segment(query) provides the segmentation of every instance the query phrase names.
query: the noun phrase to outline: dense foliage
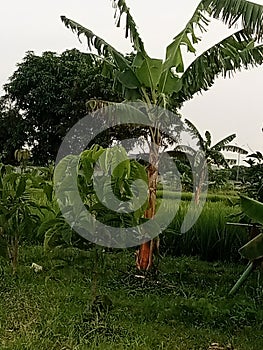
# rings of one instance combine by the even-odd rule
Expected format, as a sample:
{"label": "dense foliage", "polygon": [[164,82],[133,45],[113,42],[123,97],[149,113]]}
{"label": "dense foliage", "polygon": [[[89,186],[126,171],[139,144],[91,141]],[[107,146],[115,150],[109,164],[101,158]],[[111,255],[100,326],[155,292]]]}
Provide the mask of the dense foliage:
{"label": "dense foliage", "polygon": [[23,145],[34,146],[32,150],[33,163],[44,165],[54,161],[61,142],[67,131],[80,119],[86,115],[88,111],[86,103],[92,98],[117,101],[119,100],[118,94],[113,89],[111,80],[102,75],[102,67],[99,60],[95,61],[90,54],[82,53],[75,49],[65,51],[60,55],[50,52],[45,52],[40,56],[29,51],[4,87],[6,93],[2,100],[0,115],[1,132],[6,131],[0,135],[2,161],[10,163],[14,163],[13,151]]}

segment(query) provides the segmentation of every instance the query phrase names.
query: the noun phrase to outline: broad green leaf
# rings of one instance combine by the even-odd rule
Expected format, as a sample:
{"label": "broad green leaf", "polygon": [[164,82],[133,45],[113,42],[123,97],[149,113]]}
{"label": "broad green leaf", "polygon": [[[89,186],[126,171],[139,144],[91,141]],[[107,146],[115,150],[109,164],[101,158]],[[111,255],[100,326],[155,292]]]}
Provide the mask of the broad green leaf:
{"label": "broad green leaf", "polygon": [[[58,244],[63,243],[61,244],[65,243],[68,245],[71,243],[72,231],[70,227],[65,221],[63,218],[59,218],[52,220],[50,220],[46,225],[50,224],[49,229],[45,232],[44,245],[44,250],[47,251],[51,248],[54,247],[58,246]],[[63,240],[64,242],[61,241]]]}
{"label": "broad green leaf", "polygon": [[131,178],[132,180],[139,179],[143,180],[146,184],[148,181],[148,177],[147,172],[145,167],[136,161],[134,160],[132,161],[131,162]]}
{"label": "broad green leaf", "polygon": [[[130,79],[132,79],[131,85],[134,86],[134,85],[139,86],[139,81],[136,82],[137,79],[136,76],[131,68],[130,62],[118,51],[116,49],[101,38],[93,33],[92,31],[84,27],[78,23],[65,17],[66,16],[61,16],[61,19],[64,24],[74,32],[77,33],[78,37],[82,34],[86,37],[89,49],[92,50],[92,46],[96,49],[99,55],[105,58],[111,56],[115,64],[118,68],[118,74],[123,73],[129,71],[128,75]],[[127,78],[127,74],[125,74],[117,79],[121,79],[121,82],[125,82],[125,84],[129,84]],[[114,67],[110,65],[107,65],[107,68],[113,72]],[[105,65],[104,70],[104,75],[110,74],[105,71],[106,67]]]}
{"label": "broad green leaf", "polygon": [[101,73],[102,75],[103,76],[110,79],[111,78],[112,78],[114,66],[105,59],[106,60],[103,60]]}
{"label": "broad green leaf", "polygon": [[163,93],[168,94],[177,93],[181,90],[182,86],[182,80],[178,77],[175,76],[172,72],[168,72],[167,75],[163,73],[160,79],[160,86],[162,90]]}
{"label": "broad green leaf", "polygon": [[108,149],[107,149],[100,155],[99,160],[99,165],[102,170],[107,174],[109,172],[110,166],[109,156],[110,156]]}
{"label": "broad green leaf", "polygon": [[24,194],[26,187],[26,178],[25,176],[21,176],[21,179],[20,177],[19,181],[16,191],[16,196],[17,198],[21,196],[23,194]]}
{"label": "broad green leaf", "polygon": [[127,176],[130,172],[130,162],[127,155],[126,150],[122,147],[117,146],[110,149],[109,150],[111,154],[111,174],[116,178],[123,178]]}
{"label": "broad green leaf", "polygon": [[66,245],[70,245],[73,243],[71,242],[72,236],[72,230],[68,227],[70,226],[66,227],[65,227],[63,231],[61,233],[62,238],[66,244]]}
{"label": "broad green leaf", "polygon": [[138,52],[135,56],[133,60],[132,66],[133,68],[137,68],[141,67],[141,66],[145,60],[145,56],[140,52]]}
{"label": "broad green leaf", "polygon": [[223,145],[222,150],[227,151],[233,152],[245,155],[245,154],[249,153],[246,150],[240,147],[232,145],[227,145],[225,146],[224,147]]}
{"label": "broad green leaf", "polygon": [[124,56],[117,51],[112,49],[111,50],[111,54],[115,62],[119,69],[119,71],[123,71],[128,69],[128,71],[130,67],[130,63],[126,60]]}
{"label": "broad green leaf", "polygon": [[120,161],[122,162],[116,166],[115,167],[113,170],[113,175],[115,178],[122,179],[126,178],[130,172],[130,163],[129,159],[125,159],[127,160]]}
{"label": "broad green leaf", "polygon": [[229,295],[232,295],[239,289],[249,276],[253,270],[254,269],[254,265],[253,262],[250,262],[248,266],[244,272],[234,286],[229,293]]}
{"label": "broad green leaf", "polygon": [[43,243],[44,249],[44,251],[47,252],[50,248],[50,244],[52,240],[52,238],[53,240],[55,236],[59,234],[57,230],[53,229],[57,226],[53,226],[55,227],[53,228],[49,228],[45,233],[44,244]]}
{"label": "broad green leaf", "polygon": [[217,143],[211,148],[214,150],[220,150],[236,138],[236,134],[232,134],[228,136]]}
{"label": "broad green leaf", "polygon": [[44,193],[45,193],[48,200],[50,202],[52,201],[53,193],[53,186],[47,183],[45,185],[44,183],[43,189]]}
{"label": "broad green leaf", "polygon": [[175,68],[177,72],[183,73],[184,69],[184,65],[181,50],[181,45],[186,45],[187,48],[189,52],[195,53],[195,49],[192,44],[186,32],[182,31],[177,37],[175,37],[173,42],[167,47],[166,52],[166,59],[164,63],[163,68],[164,70],[168,70],[172,68]]}
{"label": "broad green leaf", "polygon": [[177,40],[176,40],[167,47],[166,59],[163,65],[163,71],[170,71],[172,67],[173,68],[177,71],[175,72],[182,73],[184,70],[184,66],[181,49],[180,46],[181,42]]}
{"label": "broad green leaf", "polygon": [[[149,118],[148,114],[143,112],[139,107],[140,107],[137,100],[136,106],[132,104],[123,102],[124,103],[119,103],[109,106],[109,108],[116,121],[116,123],[121,123],[122,125],[126,123],[129,124],[137,124],[142,125],[145,123],[146,125],[149,124]],[[143,109],[146,106],[142,104]],[[129,90],[132,91],[134,90]]]}
{"label": "broad green leaf", "polygon": [[91,156],[92,160],[96,162],[99,158],[100,156],[104,151],[104,150],[101,146],[97,145],[94,145],[91,149]]}
{"label": "broad green leaf", "polygon": [[250,260],[251,261],[263,258],[263,234],[260,234],[251,240],[245,245],[241,248],[239,250],[240,254],[245,258]]}
{"label": "broad green leaf", "polygon": [[126,69],[126,70],[116,73],[117,78],[121,83],[124,87],[131,89],[136,89],[140,87],[141,86],[140,82],[137,77],[132,71],[131,69]]}
{"label": "broad green leaf", "polygon": [[241,70],[242,68],[247,69],[251,67],[261,65],[263,62],[263,45],[252,46],[247,43],[251,41],[251,35],[244,30],[241,30],[224,39],[220,42],[204,52],[193,61],[185,71],[182,76],[183,88],[177,96],[181,102],[192,98],[195,93],[208,90],[213,85],[216,78],[221,75],[224,77]]}
{"label": "broad green leaf", "polygon": [[130,101],[136,101],[140,99],[141,99],[141,92],[140,94],[139,90],[131,89],[124,89],[124,96],[125,100]]}
{"label": "broad green leaf", "polygon": [[135,22],[130,12],[129,8],[126,4],[126,0],[111,0],[113,4],[113,6],[116,10],[115,13],[115,17],[117,17],[117,27],[121,26],[120,25],[121,18],[124,14],[126,16],[125,37],[130,37],[131,40],[133,44],[135,50],[138,51],[145,52],[144,47],[144,45],[140,36],[137,30],[137,27]]}
{"label": "broad green leaf", "polygon": [[37,235],[41,237],[45,235],[45,234],[50,228],[56,224],[57,224],[59,219],[57,218],[56,218],[46,221],[43,222],[38,229],[37,234]]}
{"label": "broad green leaf", "polygon": [[263,203],[262,203],[258,201],[247,197],[242,195],[241,198],[241,207],[244,213],[251,218],[254,222],[263,224]]}
{"label": "broad green leaf", "polygon": [[175,37],[170,45],[166,49],[166,57],[165,61],[163,65],[163,71],[162,84],[159,89],[163,92],[166,85],[166,80],[169,79],[169,73],[172,67],[179,73],[184,73],[184,66],[181,49],[182,46],[186,46],[188,52],[195,53],[194,43],[195,45],[200,40],[195,34],[195,27],[199,27],[200,31],[206,31],[205,27],[209,24],[209,20],[204,15],[209,13],[209,4],[206,4],[205,1],[201,1],[197,7],[193,15],[186,25],[184,29]]}
{"label": "broad green leaf", "polygon": [[155,90],[159,81],[162,71],[162,60],[158,59],[152,59],[148,57],[146,57],[140,66],[136,71],[136,74],[141,83],[146,87],[153,89],[151,90]]}
{"label": "broad green leaf", "polygon": [[54,185],[59,186],[63,185],[63,188],[70,190],[72,189],[72,173],[73,175],[77,166],[78,157],[74,155],[69,155],[60,160],[60,161],[56,166],[54,172]]}

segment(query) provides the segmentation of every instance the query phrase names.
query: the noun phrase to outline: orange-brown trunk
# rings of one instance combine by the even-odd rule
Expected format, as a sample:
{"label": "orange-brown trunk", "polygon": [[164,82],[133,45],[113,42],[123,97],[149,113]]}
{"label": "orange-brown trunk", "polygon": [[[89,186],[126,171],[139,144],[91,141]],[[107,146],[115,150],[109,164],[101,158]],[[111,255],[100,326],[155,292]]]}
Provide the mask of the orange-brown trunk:
{"label": "orange-brown trunk", "polygon": [[137,251],[137,256],[136,265],[137,269],[145,271],[148,270],[148,266],[151,265],[150,258],[150,251],[151,241],[149,241],[141,244],[138,253]]}
{"label": "orange-brown trunk", "polygon": [[[158,174],[159,151],[160,139],[160,135],[158,131],[155,136],[155,140],[152,140],[152,145],[150,150],[148,172],[148,207],[144,214],[144,217],[150,219],[154,217],[156,209],[156,197]],[[154,253],[158,254],[159,240],[158,238],[155,238],[148,241],[149,242],[142,243],[136,255],[136,265],[137,269],[144,271],[148,271],[153,265],[153,259]]]}

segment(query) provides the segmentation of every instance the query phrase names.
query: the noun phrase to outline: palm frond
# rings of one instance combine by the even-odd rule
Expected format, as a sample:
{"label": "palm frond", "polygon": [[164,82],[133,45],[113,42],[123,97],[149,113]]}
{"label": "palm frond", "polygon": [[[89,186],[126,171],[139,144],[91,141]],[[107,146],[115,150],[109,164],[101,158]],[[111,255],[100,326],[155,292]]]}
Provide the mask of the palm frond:
{"label": "palm frond", "polygon": [[204,148],[204,141],[201,135],[198,130],[195,126],[190,120],[186,119],[185,118],[185,122],[191,134],[198,139],[200,147]]}
{"label": "palm frond", "polygon": [[257,151],[256,152],[251,154],[246,157],[249,157],[254,158],[258,160],[263,160],[263,154],[261,152]]}
{"label": "palm frond", "polygon": [[118,51],[112,46],[104,40],[90,30],[86,28],[80,24],[64,16],[61,16],[61,19],[67,28],[71,29],[73,33],[76,33],[80,41],[80,36],[82,35],[86,36],[88,47],[90,51],[95,48],[99,56],[105,57],[109,57],[113,58],[115,62],[122,70],[129,67],[129,63],[126,59],[123,54]]}
{"label": "palm frond", "polygon": [[245,162],[251,166],[254,166],[255,164],[255,160],[251,159],[247,160],[244,160]]}
{"label": "palm frond", "polygon": [[73,33],[76,33],[81,43],[80,37],[82,34],[86,37],[89,50],[91,51],[93,46],[97,51],[98,53],[101,57],[101,55],[105,57],[109,56],[109,53],[114,49],[111,45],[106,42],[101,38],[95,34],[90,30],[84,27],[80,24],[64,16],[61,16],[61,19],[67,28],[71,29]]}
{"label": "palm frond", "polygon": [[222,166],[226,168],[229,168],[229,165],[223,154],[217,150],[214,150],[213,148],[209,150],[207,154],[207,159],[208,163],[211,163],[217,165],[218,167]]}
{"label": "palm frond", "polygon": [[184,65],[183,58],[181,50],[182,46],[186,46],[189,52],[195,53],[194,45],[197,44],[200,39],[195,35],[195,29],[198,28],[201,32],[206,31],[206,27],[209,23],[209,20],[206,15],[207,11],[205,4],[202,2],[200,2],[195,11],[193,15],[186,25],[184,29],[176,36],[174,38],[172,42],[166,49],[166,57],[163,66],[163,71],[161,81],[160,91],[165,91],[165,87],[168,81],[171,80],[171,68],[175,69],[176,72],[181,73],[184,71]]}
{"label": "palm frond", "polygon": [[236,134],[232,134],[228,136],[221,140],[212,147],[211,150],[219,151],[226,147],[226,145],[230,143],[232,140],[236,138]]}
{"label": "palm frond", "polygon": [[234,26],[240,19],[242,24],[242,25],[246,32],[255,35],[255,40],[260,41],[263,37],[263,28],[262,24],[263,20],[263,6],[259,4],[252,2],[244,0],[203,0],[201,3],[207,8],[209,8],[210,13],[212,17],[221,20],[230,27]]}
{"label": "palm frond", "polygon": [[182,81],[182,89],[176,97],[180,103],[191,98],[192,98],[195,93],[208,90],[213,84],[216,78],[220,75],[226,77],[228,73],[230,77],[235,71],[240,71],[242,68],[247,69],[254,66],[257,66],[263,63],[263,45],[255,46],[253,41],[249,35],[248,36],[244,30],[241,30],[223,40],[211,48],[204,52],[192,62],[181,77]]}
{"label": "palm frond", "polygon": [[236,165],[237,164],[237,160],[232,158],[227,158],[226,161],[230,167],[230,165]]}
{"label": "palm frond", "polygon": [[174,150],[171,151],[167,151],[167,153],[171,156],[175,158],[178,156],[182,157],[183,155],[185,159],[186,154],[187,155],[190,156],[194,156],[196,154],[196,150],[192,147],[187,145],[179,145],[175,147]]}
{"label": "palm frond", "polygon": [[242,154],[245,155],[248,153],[246,150],[240,147],[233,145],[226,145],[222,147],[222,150],[231,152],[236,153]]}
{"label": "palm frond", "polygon": [[174,67],[179,72],[183,72],[183,61],[181,53],[181,46],[185,45],[188,51],[195,53],[194,45],[200,40],[195,33],[197,27],[201,32],[206,31],[206,27],[209,25],[211,17],[221,20],[231,28],[240,18],[243,26],[243,31],[254,38],[256,41],[260,41],[263,36],[263,28],[262,24],[263,20],[263,6],[246,0],[202,0],[197,7],[193,15],[186,25],[184,29],[174,38],[172,43],[167,47],[166,58],[164,65],[164,70],[168,70]]}
{"label": "palm frond", "polygon": [[211,133],[208,131],[206,131],[205,134],[207,146],[210,147],[211,145]]}
{"label": "palm frond", "polygon": [[137,27],[135,22],[131,14],[129,9],[126,4],[125,0],[112,0],[113,7],[115,8],[115,15],[117,27],[119,28],[122,15],[126,15],[126,25],[125,30],[126,28],[125,36],[126,38],[130,38],[132,43],[133,43],[134,48],[137,52],[141,52],[145,53],[144,45],[142,40],[137,30]]}
{"label": "palm frond", "polygon": [[[108,43],[88,29],[76,22],[61,15],[61,19],[65,26],[73,31],[79,38],[82,34],[86,37],[89,50],[92,50],[92,48],[95,48],[99,55],[104,59],[110,58],[114,63],[116,67],[118,72],[115,76],[121,82],[123,87],[125,87],[123,95],[124,94],[131,90],[135,90],[141,86],[141,84],[133,70],[132,70],[130,62],[125,58],[125,56]],[[113,71],[114,66],[107,64],[106,70],[109,74],[109,68]]]}

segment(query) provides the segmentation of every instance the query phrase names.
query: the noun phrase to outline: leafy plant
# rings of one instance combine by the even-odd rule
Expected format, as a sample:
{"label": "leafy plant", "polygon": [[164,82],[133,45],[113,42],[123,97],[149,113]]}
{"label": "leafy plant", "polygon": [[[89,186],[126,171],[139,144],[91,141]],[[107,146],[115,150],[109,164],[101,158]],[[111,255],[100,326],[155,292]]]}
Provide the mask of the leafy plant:
{"label": "leafy plant", "polygon": [[13,273],[16,273],[18,262],[20,240],[29,233],[36,232],[37,228],[40,224],[43,217],[42,207],[40,206],[31,198],[29,189],[30,189],[33,183],[31,175],[26,173],[16,172],[14,167],[9,166],[5,166],[1,164],[0,167],[0,234],[1,254],[4,256],[8,256],[11,262]]}
{"label": "leafy plant", "polygon": [[262,202],[263,200],[263,160],[262,162],[263,157],[261,153],[261,152],[258,151],[254,153],[247,156],[248,160],[244,160],[250,165],[250,167],[246,167],[246,171],[243,178],[244,186],[244,191],[246,195],[252,198],[254,198]]}
{"label": "leafy plant", "polygon": [[[113,227],[134,227],[141,222],[143,213],[147,205],[147,201],[140,207],[137,205],[133,190],[139,192],[147,181],[147,177],[145,167],[133,160],[130,161],[124,148],[118,146],[111,148],[105,149],[96,145],[81,153],[79,157],[75,156],[67,156],[60,161],[55,170],[55,179],[60,179],[60,182],[55,181],[55,191],[60,194],[58,200],[63,202],[63,214],[73,226],[68,225],[60,212],[57,217],[43,223],[40,227],[38,232],[41,236],[45,231],[45,248],[52,247],[62,244],[71,245],[73,236],[75,236],[74,229],[78,228],[78,222],[77,218],[84,223],[88,233],[90,241],[100,244],[100,240],[101,232],[93,231],[94,227],[93,222],[95,220]],[[72,182],[72,173],[70,169],[78,160],[77,179],[78,177],[78,189],[84,207],[75,205],[75,194]],[[136,188],[131,186],[138,178],[144,182],[136,182]],[[85,213],[87,210],[91,215],[87,217]]]}
{"label": "leafy plant", "polygon": [[[253,238],[239,250],[240,254],[245,258],[249,260],[248,266],[240,278],[231,290],[229,294],[234,294],[238,289],[243,284],[250,274],[256,267],[260,266],[263,261],[263,233],[259,233],[256,237]],[[245,196],[241,196],[241,207],[244,213],[252,219],[256,223],[263,224],[263,203],[247,197]]]}
{"label": "leafy plant", "polygon": [[[86,37],[89,50],[95,49],[102,60],[104,65],[104,74],[114,80],[115,87],[120,93],[123,100],[139,100],[144,101],[150,120],[152,105],[159,106],[177,112],[184,102],[192,98],[196,93],[209,89],[213,84],[216,77],[229,75],[243,68],[262,64],[263,58],[263,46],[258,44],[263,37],[262,21],[263,6],[243,0],[202,0],[199,4],[183,30],[177,35],[166,49],[166,56],[164,60],[150,57],[147,53],[142,39],[138,32],[137,27],[125,0],[112,0],[117,26],[120,26],[122,17],[126,19],[125,36],[130,38],[134,51],[134,60],[130,60],[103,39],[80,24],[64,16],[60,16],[64,24],[80,37],[82,35]],[[195,47],[200,40],[197,33],[206,31],[210,18],[220,19],[230,27],[234,28],[237,22],[241,20],[242,28],[204,52],[191,63],[187,69],[184,65],[183,48],[193,54],[197,53]],[[148,139],[151,143],[149,158],[148,177],[148,207],[144,214],[145,218],[153,218],[156,213],[156,197],[159,153],[162,143],[162,136],[160,132],[160,125],[163,115],[161,115],[148,130]],[[153,266],[153,252],[158,248],[158,239],[141,244],[137,261],[138,269],[147,270]]]}
{"label": "leafy plant", "polygon": [[[248,152],[240,147],[230,144],[236,136],[234,133],[230,135],[217,142],[216,144],[212,145],[212,138],[210,132],[208,131],[205,132],[205,137],[203,137],[198,130],[191,121],[186,119],[185,121],[190,132],[192,134],[197,138],[199,145],[201,149],[204,153],[208,169],[211,169],[212,165],[219,167],[229,168],[229,165],[232,163],[230,159],[226,159],[222,151],[235,152],[242,154],[247,154]],[[205,174],[205,168],[201,166],[198,182],[195,191],[195,201],[198,205],[202,187],[204,186]],[[179,146],[175,148],[190,154],[194,158],[198,158],[198,154],[195,150],[188,146]]]}

